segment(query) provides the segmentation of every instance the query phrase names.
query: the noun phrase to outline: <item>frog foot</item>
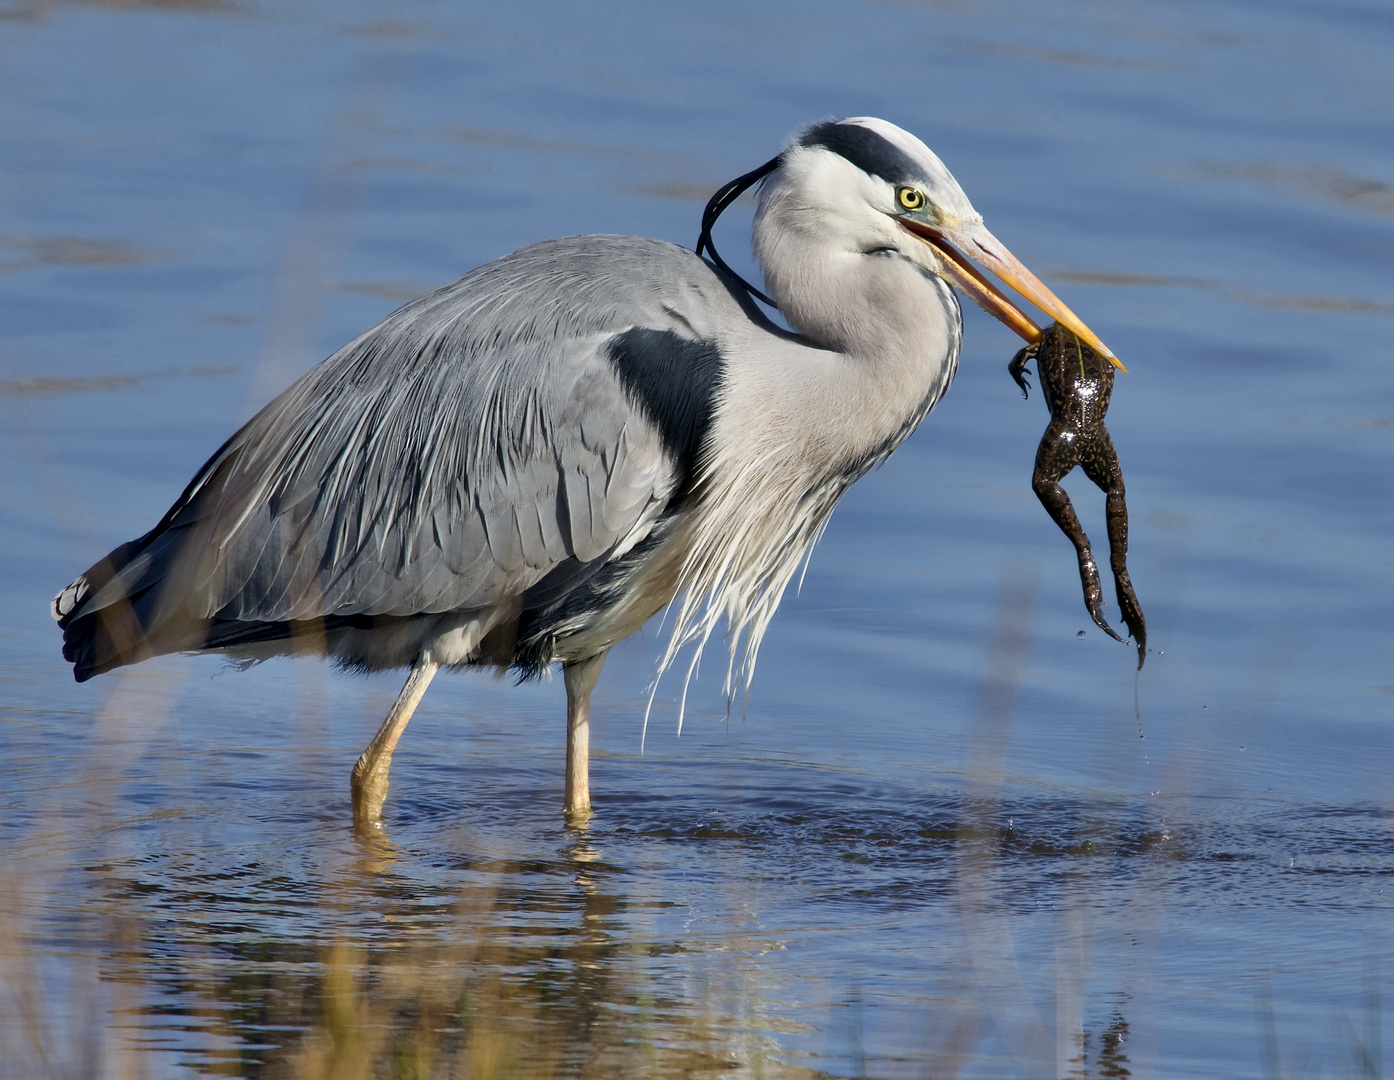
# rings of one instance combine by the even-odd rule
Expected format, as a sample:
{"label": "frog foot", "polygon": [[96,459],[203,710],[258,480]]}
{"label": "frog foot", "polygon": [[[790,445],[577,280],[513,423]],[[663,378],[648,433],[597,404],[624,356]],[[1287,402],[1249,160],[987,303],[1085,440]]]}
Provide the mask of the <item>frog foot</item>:
{"label": "frog foot", "polygon": [[1137,597],[1126,571],[1121,574],[1115,573],[1117,597],[1121,612],[1122,618],[1138,648],[1138,671],[1143,667],[1146,653],[1146,629],[1145,620]]}
{"label": "frog foot", "polygon": [[1104,602],[1097,564],[1087,548],[1080,553],[1080,573],[1086,607],[1094,623],[1112,638],[1122,644],[1123,640],[1106,621],[1103,611]]}
{"label": "frog foot", "polygon": [[1036,357],[1039,350],[1039,342],[1027,346],[1016,354],[1008,366],[1009,372],[1022,391],[1024,400],[1029,398],[1030,385],[1025,376],[1032,374],[1024,366]]}

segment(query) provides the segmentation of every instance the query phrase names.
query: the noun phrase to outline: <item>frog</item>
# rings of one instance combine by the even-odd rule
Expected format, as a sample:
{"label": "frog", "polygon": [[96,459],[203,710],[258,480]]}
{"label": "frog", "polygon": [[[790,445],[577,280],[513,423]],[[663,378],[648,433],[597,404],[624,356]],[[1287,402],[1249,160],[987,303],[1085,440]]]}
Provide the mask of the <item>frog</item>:
{"label": "frog", "polygon": [[1076,549],[1085,605],[1094,623],[1114,640],[1124,641],[1106,620],[1099,570],[1087,536],[1060,481],[1077,466],[1106,494],[1106,515],[1111,564],[1121,616],[1138,650],[1138,671],[1146,659],[1146,622],[1127,568],[1128,520],[1124,479],[1113,443],[1104,422],[1114,385],[1114,365],[1108,357],[1081,340],[1073,331],[1056,323],[1045,329],[1041,337],[1018,352],[1007,367],[1026,399],[1029,395],[1026,365],[1034,359],[1041,390],[1050,411],[1050,422],[1038,446],[1031,486],[1042,505]]}

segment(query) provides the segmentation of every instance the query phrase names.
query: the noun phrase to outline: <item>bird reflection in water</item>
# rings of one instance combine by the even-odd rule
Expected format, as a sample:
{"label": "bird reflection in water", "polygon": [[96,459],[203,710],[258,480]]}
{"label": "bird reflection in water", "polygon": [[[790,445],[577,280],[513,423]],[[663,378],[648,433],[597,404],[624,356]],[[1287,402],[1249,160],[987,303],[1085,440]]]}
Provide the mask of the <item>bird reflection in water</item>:
{"label": "bird reflection in water", "polygon": [[1099,1046],[1096,1054],[1093,1048],[1093,1034],[1087,1029],[1082,1030],[1079,1035],[1080,1051],[1077,1061],[1079,1068],[1070,1074],[1067,1080],[1123,1080],[1131,1076],[1126,1048],[1126,1044],[1130,1034],[1129,1024],[1121,1011],[1115,1010],[1099,1037]]}

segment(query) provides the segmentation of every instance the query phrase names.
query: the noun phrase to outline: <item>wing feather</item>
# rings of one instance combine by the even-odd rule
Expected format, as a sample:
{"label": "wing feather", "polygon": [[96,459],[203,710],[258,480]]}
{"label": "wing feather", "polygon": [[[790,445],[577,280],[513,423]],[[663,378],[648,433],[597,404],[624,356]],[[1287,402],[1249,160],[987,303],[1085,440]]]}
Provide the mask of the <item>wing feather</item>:
{"label": "wing feather", "polygon": [[[588,236],[536,245],[484,267],[398,311],[313,370],[251,420],[212,457],[158,527],[100,573],[58,607],[64,629],[123,600],[147,595],[139,610],[150,651],[197,647],[201,622],[283,623],[330,616],[395,615],[488,608],[544,582],[549,595],[585,578],[627,538],[650,527],[674,495],[681,471],[656,422],[619,376],[608,350],[617,337],[639,327],[689,335],[723,303],[741,317],[720,279],[690,252],[657,241]],[[131,660],[99,656],[78,662],[79,678]]]}

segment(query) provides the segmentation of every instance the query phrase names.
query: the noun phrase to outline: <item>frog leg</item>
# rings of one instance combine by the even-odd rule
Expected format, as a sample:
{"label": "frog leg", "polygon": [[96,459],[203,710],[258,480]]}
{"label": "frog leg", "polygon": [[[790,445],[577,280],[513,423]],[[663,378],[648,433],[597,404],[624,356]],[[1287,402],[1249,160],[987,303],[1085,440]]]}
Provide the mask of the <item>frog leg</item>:
{"label": "frog leg", "polygon": [[1010,374],[1022,390],[1024,399],[1029,398],[1030,385],[1024,377],[1030,373],[1025,371],[1025,365],[1036,357],[1041,342],[1037,342],[1028,345],[1018,352],[1009,363],[1008,368]]}
{"label": "frog leg", "polygon": [[1038,448],[1032,483],[1033,490],[1051,518],[1075,546],[1086,607],[1095,624],[1116,640],[1123,641],[1108,624],[1103,614],[1102,590],[1098,568],[1087,537],[1073,508],[1070,498],[1059,483],[1080,461],[1078,434],[1061,420],[1052,420]]}
{"label": "frog leg", "polygon": [[1138,669],[1142,667],[1146,653],[1146,629],[1145,620],[1126,565],[1128,542],[1128,520],[1125,486],[1115,449],[1105,428],[1101,425],[1081,449],[1081,464],[1086,474],[1107,496],[1106,511],[1111,563],[1121,616],[1139,650]]}

